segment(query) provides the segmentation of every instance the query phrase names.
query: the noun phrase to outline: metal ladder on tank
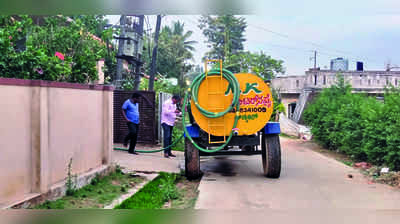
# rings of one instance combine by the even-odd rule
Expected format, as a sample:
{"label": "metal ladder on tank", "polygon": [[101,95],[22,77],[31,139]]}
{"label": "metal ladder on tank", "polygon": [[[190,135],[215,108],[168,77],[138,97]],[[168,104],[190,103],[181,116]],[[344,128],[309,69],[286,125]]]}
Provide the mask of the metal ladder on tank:
{"label": "metal ladder on tank", "polygon": [[[205,62],[205,73],[207,85],[207,110],[214,112],[219,112],[224,110],[224,102],[225,93],[223,89],[223,81],[222,60],[220,59],[206,59]],[[209,144],[212,144],[225,143],[227,139],[225,135],[226,130],[225,121],[225,116],[223,116],[222,119],[222,123],[219,121],[213,120],[216,119],[221,119],[219,118],[210,119],[210,118],[207,119],[208,123],[208,138]],[[213,128],[221,128],[222,126],[224,130],[223,141],[211,141],[211,137],[210,130]],[[210,62],[219,62],[220,71],[220,75],[208,75],[208,72],[207,67]],[[220,79],[220,86],[219,91],[217,91],[213,92],[209,91],[209,82],[213,79]],[[210,96],[214,97],[219,96],[221,96],[222,101],[221,99],[222,106],[217,106],[215,107],[210,105]]]}

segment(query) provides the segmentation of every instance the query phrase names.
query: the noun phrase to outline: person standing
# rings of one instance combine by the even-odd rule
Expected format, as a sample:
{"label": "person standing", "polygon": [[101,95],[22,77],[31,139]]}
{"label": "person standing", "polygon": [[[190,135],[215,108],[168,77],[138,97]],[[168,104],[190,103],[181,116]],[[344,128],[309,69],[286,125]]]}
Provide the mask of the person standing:
{"label": "person standing", "polygon": [[161,123],[163,129],[164,147],[164,157],[168,158],[171,157],[177,157],[171,153],[171,147],[167,148],[166,147],[170,146],[172,143],[172,139],[173,127],[175,123],[176,116],[180,114],[181,113],[178,109],[177,111],[176,104],[181,101],[180,100],[180,96],[176,95],[164,102],[162,106]]}
{"label": "person standing", "polygon": [[129,140],[130,140],[128,152],[132,154],[138,154],[135,150],[139,128],[139,99],[140,95],[137,93],[133,93],[132,97],[124,102],[123,106],[122,107],[122,111],[123,115],[127,122],[129,132],[125,138],[124,141],[124,147],[127,147]]}

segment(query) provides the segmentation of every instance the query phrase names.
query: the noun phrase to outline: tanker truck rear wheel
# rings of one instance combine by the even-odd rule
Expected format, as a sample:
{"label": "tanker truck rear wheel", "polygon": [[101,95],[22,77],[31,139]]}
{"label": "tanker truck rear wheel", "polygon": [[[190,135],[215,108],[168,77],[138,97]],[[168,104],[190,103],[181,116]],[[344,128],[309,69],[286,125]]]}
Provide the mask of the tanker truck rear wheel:
{"label": "tanker truck rear wheel", "polygon": [[263,166],[264,176],[271,178],[278,178],[280,177],[281,167],[281,150],[279,136],[278,134],[262,134],[262,160]]}
{"label": "tanker truck rear wheel", "polygon": [[185,138],[185,153],[184,151],[185,159],[185,174],[188,179],[191,180],[200,178],[201,174],[200,167],[200,161],[199,150],[197,150],[193,144],[192,144],[188,138]]}

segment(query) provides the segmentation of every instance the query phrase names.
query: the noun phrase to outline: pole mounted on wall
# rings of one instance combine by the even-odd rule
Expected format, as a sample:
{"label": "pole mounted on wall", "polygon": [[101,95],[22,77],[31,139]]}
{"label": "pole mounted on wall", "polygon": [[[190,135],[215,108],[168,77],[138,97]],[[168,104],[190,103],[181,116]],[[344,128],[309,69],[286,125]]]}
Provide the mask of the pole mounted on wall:
{"label": "pole mounted on wall", "polygon": [[[138,61],[136,61],[135,75],[134,88],[134,90],[139,90],[141,79],[141,68],[143,63],[142,62],[141,54],[137,56]],[[139,18],[139,28],[138,33],[141,39],[143,37],[144,27],[144,15],[140,15]],[[142,47],[142,44],[140,44],[140,47]]]}
{"label": "pole mounted on wall", "polygon": [[123,53],[124,46],[125,30],[126,19],[126,15],[121,15],[120,20],[121,33],[119,37],[118,47],[117,64],[116,78],[114,82],[114,84],[118,90],[119,89],[121,88],[122,77],[123,61],[123,60],[121,57]]}
{"label": "pole mounted on wall", "polygon": [[143,37],[144,15],[122,15],[120,19],[120,24],[119,26],[121,30],[120,36],[114,38],[119,40],[118,54],[116,55],[117,59],[117,73],[114,82],[114,84],[118,90],[122,88],[122,82],[128,77],[124,77],[123,70],[123,65],[124,59],[128,64],[132,65],[132,70],[131,75],[135,77],[134,86],[134,90],[138,90],[140,85],[141,67],[143,64],[142,57],[143,41]]}

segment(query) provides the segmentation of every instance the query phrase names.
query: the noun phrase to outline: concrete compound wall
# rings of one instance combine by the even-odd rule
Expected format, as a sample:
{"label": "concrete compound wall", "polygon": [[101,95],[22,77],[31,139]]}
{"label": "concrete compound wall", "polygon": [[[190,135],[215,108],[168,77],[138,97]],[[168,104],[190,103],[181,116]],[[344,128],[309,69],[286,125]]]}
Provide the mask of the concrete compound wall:
{"label": "concrete compound wall", "polygon": [[31,87],[23,87],[1,86],[0,89],[0,125],[0,203],[4,202],[15,195],[28,193],[32,191],[33,180],[31,170],[33,169],[32,156],[31,118],[30,107],[32,103],[31,92]]}
{"label": "concrete compound wall", "polygon": [[103,166],[108,166],[111,162],[112,141],[113,93],[112,88],[108,86],[62,83],[32,80],[5,79],[0,77],[0,195],[0,205],[5,205],[15,201],[21,200],[29,194],[45,194],[55,185],[65,180],[69,161],[72,157],[72,174],[82,174]]}
{"label": "concrete compound wall", "polygon": [[[325,88],[330,86],[335,83],[337,79],[336,74],[342,74],[345,80],[355,89],[361,89],[368,90],[376,92],[383,92],[384,88],[390,85],[392,85],[396,87],[400,86],[400,71],[341,71],[319,70],[311,70],[306,72],[306,83],[305,87],[314,88]],[[317,80],[314,79],[317,77]]]}
{"label": "concrete compound wall", "polygon": [[278,77],[271,80],[271,86],[275,89],[281,93],[288,93],[288,94],[292,93],[297,93],[299,94],[301,92],[305,85],[305,76],[280,76],[282,77]]}

